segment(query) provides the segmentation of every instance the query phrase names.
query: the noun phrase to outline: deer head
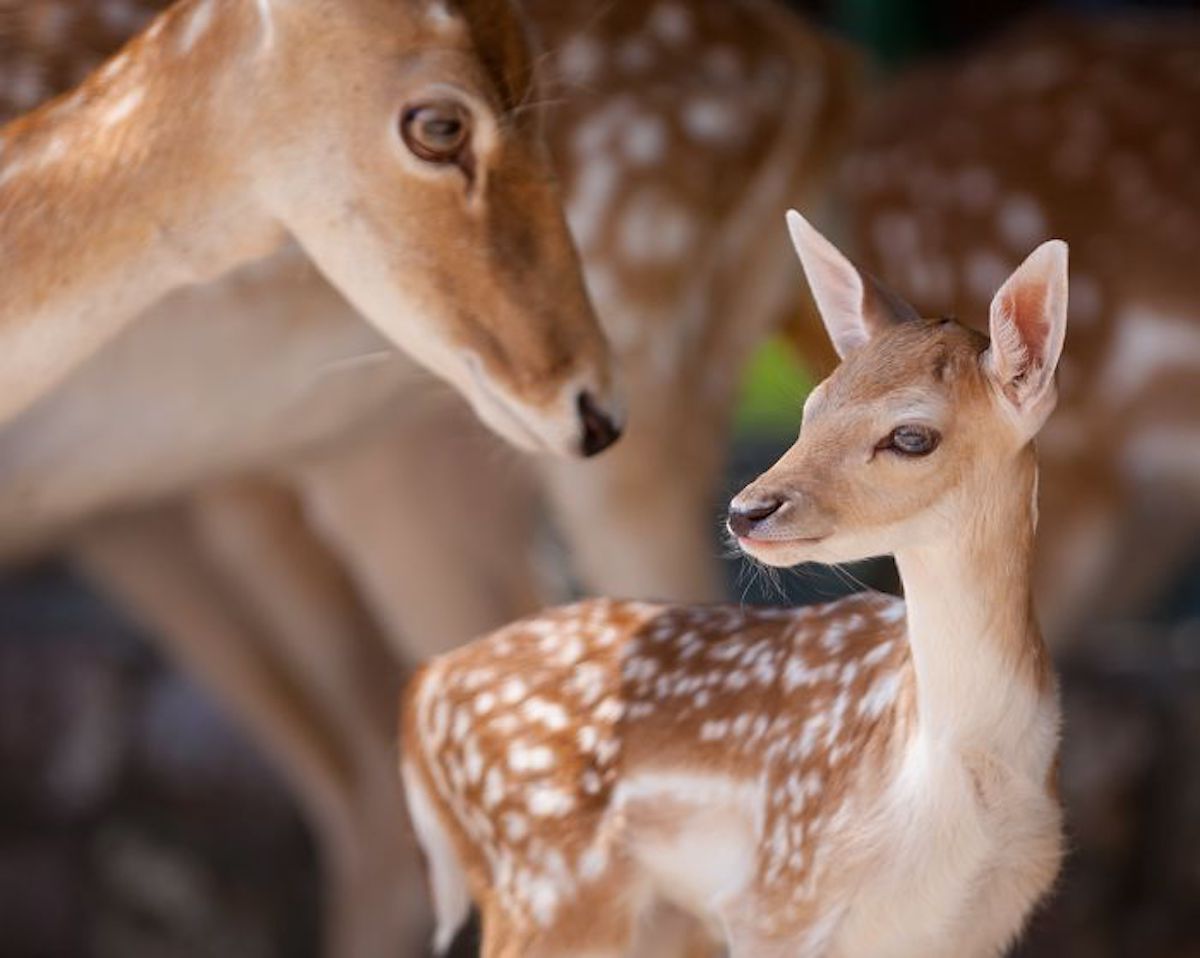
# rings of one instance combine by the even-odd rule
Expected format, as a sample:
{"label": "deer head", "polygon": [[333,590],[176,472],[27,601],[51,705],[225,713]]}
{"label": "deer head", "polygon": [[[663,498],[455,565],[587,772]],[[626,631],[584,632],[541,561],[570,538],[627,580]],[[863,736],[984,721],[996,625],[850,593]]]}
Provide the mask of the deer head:
{"label": "deer head", "polygon": [[905,302],[851,262],[794,211],[788,215],[792,237],[827,330],[843,362],[806,400],[801,435],[779,462],[740,493],[730,505],[729,528],[745,551],[771,565],[791,565],[803,561],[842,562],[895,552],[897,547],[954,531],[946,527],[962,514],[950,501],[978,495],[981,482],[1004,482],[1021,456],[1032,456],[1030,442],[1055,406],[1054,373],[1063,344],[1067,299],[1067,246],[1054,240],[1039,246],[996,292],[990,311],[990,339],[950,319],[923,319]]}
{"label": "deer head", "polygon": [[[553,172],[542,139],[533,64],[523,28],[508,0],[257,0],[261,22],[256,76],[275,121],[268,129],[273,146],[259,155],[264,200],[331,280],[384,334],[461,391],[488,424],[522,448],[591,454],[604,449],[618,434],[606,344],[583,287],[577,255],[565,225]],[[248,114],[245,121],[261,125],[271,118]]]}
{"label": "deer head", "polygon": [[[29,377],[11,392],[37,395],[147,304],[184,282],[211,279],[270,251],[287,235],[294,237],[331,281],[387,338],[458,388],[497,431],[523,447],[565,454],[598,453],[619,435],[607,348],[586,293],[540,130],[533,64],[523,28],[506,0],[181,0],[76,90],[0,130],[0,204],[6,267],[25,280],[0,310],[0,333],[9,332],[7,377]],[[53,339],[52,362],[38,343]]]}

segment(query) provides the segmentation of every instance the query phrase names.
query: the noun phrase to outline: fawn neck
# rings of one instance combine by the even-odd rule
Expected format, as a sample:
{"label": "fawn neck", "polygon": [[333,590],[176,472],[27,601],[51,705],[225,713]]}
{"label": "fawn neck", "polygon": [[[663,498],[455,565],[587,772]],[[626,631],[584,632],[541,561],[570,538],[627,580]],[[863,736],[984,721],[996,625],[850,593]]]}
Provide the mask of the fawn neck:
{"label": "fawn neck", "polygon": [[906,596],[909,635],[916,678],[918,732],[928,741],[984,746],[1005,750],[1020,747],[1046,696],[1053,695],[1053,682],[1032,605],[1031,574],[1033,554],[1037,474],[1034,453],[1029,446],[1018,454],[1009,476],[984,475],[975,483],[967,483],[943,518],[942,531],[928,540],[896,552],[896,559]]}
{"label": "fawn neck", "polygon": [[238,42],[260,27],[250,5],[228,0],[203,0],[178,4],[76,91],[0,129],[0,261],[6,289],[0,301],[0,378],[6,383],[0,403],[0,422],[55,384],[141,310],[174,288],[213,277],[267,252],[282,240],[282,233],[256,204],[230,125],[220,121],[219,110],[237,109],[239,84],[244,84],[250,41]]}

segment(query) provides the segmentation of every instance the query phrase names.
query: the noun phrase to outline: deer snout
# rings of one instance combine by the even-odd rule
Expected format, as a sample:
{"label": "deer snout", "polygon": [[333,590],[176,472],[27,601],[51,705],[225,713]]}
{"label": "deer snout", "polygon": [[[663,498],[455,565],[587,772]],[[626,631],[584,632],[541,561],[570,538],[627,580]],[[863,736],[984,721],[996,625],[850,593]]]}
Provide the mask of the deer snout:
{"label": "deer snout", "polygon": [[584,390],[578,394],[576,405],[582,428],[581,450],[584,457],[592,457],[602,452],[618,440],[622,432],[615,413],[604,409],[590,392]]}
{"label": "deer snout", "polygon": [[743,500],[739,496],[731,503],[728,515],[727,524],[731,533],[740,538],[751,538],[762,525],[782,508],[785,502],[784,498],[769,496]]}

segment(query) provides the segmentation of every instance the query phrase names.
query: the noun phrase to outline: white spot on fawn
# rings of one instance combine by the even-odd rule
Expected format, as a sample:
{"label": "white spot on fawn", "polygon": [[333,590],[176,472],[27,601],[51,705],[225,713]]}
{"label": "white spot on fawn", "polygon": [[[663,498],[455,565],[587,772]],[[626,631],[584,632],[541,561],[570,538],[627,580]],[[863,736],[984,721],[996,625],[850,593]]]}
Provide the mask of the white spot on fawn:
{"label": "white spot on fawn", "polygon": [[506,704],[513,705],[525,698],[528,692],[526,684],[519,678],[513,677],[506,680],[499,690],[499,696],[502,702]]}
{"label": "white spot on fawn", "polygon": [[869,719],[878,718],[893,702],[898,691],[900,674],[896,672],[890,672],[879,677],[868,691],[858,705],[858,711],[860,715]]}
{"label": "white spot on fawn", "polygon": [[560,789],[548,786],[538,785],[530,789],[527,795],[527,805],[531,814],[540,817],[561,817],[570,813],[574,807],[574,800],[571,795]]}
{"label": "white spot on fawn", "polygon": [[527,746],[520,743],[512,743],[508,750],[508,763],[512,770],[521,773],[547,770],[555,765],[555,757],[553,751],[545,746]]}
{"label": "white spot on fawn", "polygon": [[502,817],[502,826],[506,835],[510,841],[519,841],[529,834],[529,822],[525,817],[515,812],[506,812]]}

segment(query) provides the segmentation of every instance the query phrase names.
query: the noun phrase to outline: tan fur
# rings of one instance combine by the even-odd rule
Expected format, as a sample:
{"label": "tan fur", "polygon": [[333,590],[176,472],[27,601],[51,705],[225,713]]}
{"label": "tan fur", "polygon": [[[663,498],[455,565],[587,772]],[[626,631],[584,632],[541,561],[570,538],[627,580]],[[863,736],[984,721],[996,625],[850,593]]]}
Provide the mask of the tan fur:
{"label": "tan fur", "polygon": [[[798,247],[835,342],[861,342],[807,403],[803,431],[790,453],[734,499],[730,523],[743,549],[772,566],[896,553],[908,602],[866,594],[803,610],[683,606],[597,600],[528,618],[430,664],[413,679],[403,705],[404,776],[410,796],[437,810],[416,823],[434,871],[446,877],[452,855],[485,921],[484,956],[625,954],[639,920],[665,898],[722,935],[734,956],[997,955],[1008,946],[1058,871],[1059,806],[1046,787],[1057,750],[1057,693],[1030,601],[1036,477],[1031,438],[1053,405],[1052,381],[1018,396],[1013,388],[1039,354],[1053,371],[1064,321],[1065,247],[1048,244],[1034,253],[993,300],[993,343],[953,322],[881,317],[863,340],[840,336],[842,323],[861,322],[871,303],[848,299],[841,318],[823,293],[856,274],[841,259],[822,259],[809,237],[797,234]],[[879,443],[899,422],[936,425],[941,442],[926,456],[906,458]],[[1009,343],[1006,323],[1022,332]]]}
{"label": "tan fur", "polygon": [[[438,20],[433,3],[360,0],[355,3],[185,0],[169,9],[75,91],[15,120],[0,132],[0,194],[6,274],[22,278],[8,287],[0,319],[6,387],[0,413],[7,420],[57,384],[144,308],[181,285],[213,279],[296,238],[325,274],[392,341],[459,388],[498,431],[528,448],[579,455],[582,431],[576,402],[586,392],[613,419],[607,351],[580,278],[540,134],[531,63],[520,25],[507,3],[467,3],[456,16]],[[398,131],[411,107],[449,96],[470,112],[473,133],[459,164],[431,165],[409,152]]]}

